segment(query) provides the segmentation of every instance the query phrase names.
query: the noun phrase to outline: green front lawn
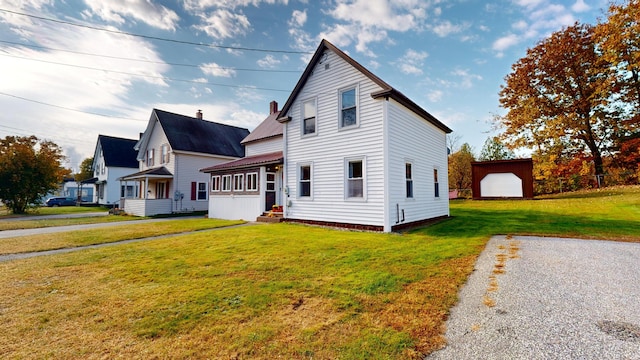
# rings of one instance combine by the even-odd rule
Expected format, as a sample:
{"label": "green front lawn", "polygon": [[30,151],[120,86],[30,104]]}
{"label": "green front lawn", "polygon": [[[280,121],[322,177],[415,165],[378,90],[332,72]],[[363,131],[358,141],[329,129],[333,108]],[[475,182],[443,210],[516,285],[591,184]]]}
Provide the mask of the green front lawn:
{"label": "green front lawn", "polygon": [[0,355],[9,358],[106,358],[371,359],[395,359],[418,358],[443,344],[443,324],[460,288],[473,268],[474,261],[492,234],[523,234],[598,237],[640,242],[640,187],[533,201],[452,201],[452,219],[403,234],[384,234],[345,231],[288,224],[274,224],[224,229],[67,254],[0,263]]}

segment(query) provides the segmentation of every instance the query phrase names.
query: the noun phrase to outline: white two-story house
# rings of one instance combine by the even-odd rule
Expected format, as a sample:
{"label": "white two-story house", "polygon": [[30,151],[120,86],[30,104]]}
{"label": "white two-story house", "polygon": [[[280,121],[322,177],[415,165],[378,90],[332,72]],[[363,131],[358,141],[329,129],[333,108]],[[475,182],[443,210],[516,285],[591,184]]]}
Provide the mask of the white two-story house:
{"label": "white two-story house", "polygon": [[247,129],[203,120],[202,111],[197,111],[196,118],[160,110],[154,108],[145,131],[135,146],[139,167],[137,172],[120,177],[124,187],[134,183],[140,189],[138,197],[133,199],[127,198],[122,199],[121,207],[127,213],[138,216],[147,216],[189,211],[206,211],[208,207],[209,187],[209,176],[199,171],[203,167],[226,162],[244,157],[244,147],[240,142],[250,133]]}
{"label": "white two-story house", "polygon": [[[262,157],[271,162],[273,175],[281,171],[282,177],[271,186],[267,170],[253,188],[259,194],[273,186],[282,197],[283,215],[286,221],[337,226],[388,232],[449,216],[446,134],[452,132],[449,128],[421,107],[330,43],[323,39],[276,119],[282,124],[281,161],[275,148],[265,147],[263,151],[251,153],[253,163]],[[236,179],[247,185],[247,176],[226,178],[231,183],[227,186],[221,176],[221,189],[234,188]],[[211,193],[217,192],[216,171],[221,170],[222,165],[207,168],[213,179]],[[282,191],[278,192],[279,180]],[[233,193],[228,191],[229,200]]]}
{"label": "white two-story house", "polygon": [[103,205],[115,205],[119,206],[120,198],[133,198],[139,196],[139,189],[136,184],[122,185],[118,179],[137,170],[139,165],[137,159],[137,152],[134,148],[138,140],[108,136],[104,135],[99,135],[97,141],[93,159],[92,168],[94,172],[94,181],[95,187],[94,198],[94,202]]}

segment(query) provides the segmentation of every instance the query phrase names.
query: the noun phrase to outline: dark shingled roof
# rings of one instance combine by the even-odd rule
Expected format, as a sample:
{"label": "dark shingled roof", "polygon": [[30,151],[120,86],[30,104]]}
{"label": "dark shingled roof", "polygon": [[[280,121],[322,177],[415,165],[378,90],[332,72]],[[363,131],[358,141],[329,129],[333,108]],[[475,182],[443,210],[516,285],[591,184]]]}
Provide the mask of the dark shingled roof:
{"label": "dark shingled roof", "polygon": [[201,172],[212,173],[210,172],[224,171],[234,169],[239,169],[251,167],[258,165],[275,164],[281,164],[283,161],[283,151],[276,152],[263,154],[252,156],[247,157],[222,164],[220,164],[210,167],[200,169]]}
{"label": "dark shingled roof", "polygon": [[234,157],[244,157],[244,147],[241,142],[249,133],[248,129],[212,122],[169,112],[157,109],[152,110],[159,121],[173,151],[187,151]]}
{"label": "dark shingled roof", "polygon": [[127,139],[103,135],[98,135],[98,143],[100,144],[106,167],[138,168],[139,164],[137,158],[137,152],[134,148],[138,140]]}
{"label": "dark shingled roof", "polygon": [[138,172],[121,177],[119,180],[133,180],[146,177],[153,178],[169,178],[173,176],[173,175],[167,168],[163,166],[163,167],[149,169]]}

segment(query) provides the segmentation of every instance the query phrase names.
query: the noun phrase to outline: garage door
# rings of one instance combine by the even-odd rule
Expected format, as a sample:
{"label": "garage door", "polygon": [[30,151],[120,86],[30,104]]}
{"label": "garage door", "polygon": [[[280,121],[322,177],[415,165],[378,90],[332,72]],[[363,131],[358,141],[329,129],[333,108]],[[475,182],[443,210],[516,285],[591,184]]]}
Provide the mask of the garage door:
{"label": "garage door", "polygon": [[522,181],[519,177],[512,173],[493,173],[485,176],[480,183],[480,187],[481,197],[523,197],[523,188]]}

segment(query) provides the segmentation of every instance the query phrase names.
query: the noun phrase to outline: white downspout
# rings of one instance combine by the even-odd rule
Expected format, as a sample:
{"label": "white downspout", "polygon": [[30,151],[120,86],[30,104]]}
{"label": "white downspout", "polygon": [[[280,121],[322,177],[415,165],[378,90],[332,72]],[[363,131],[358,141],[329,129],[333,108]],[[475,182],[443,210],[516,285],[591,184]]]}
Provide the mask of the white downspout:
{"label": "white downspout", "polygon": [[390,158],[389,151],[390,151],[389,138],[388,99],[385,99],[382,104],[383,132],[383,164],[384,162],[383,171],[384,197],[383,214],[383,232],[391,232],[391,220],[390,187],[389,181],[390,181]]}

